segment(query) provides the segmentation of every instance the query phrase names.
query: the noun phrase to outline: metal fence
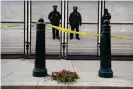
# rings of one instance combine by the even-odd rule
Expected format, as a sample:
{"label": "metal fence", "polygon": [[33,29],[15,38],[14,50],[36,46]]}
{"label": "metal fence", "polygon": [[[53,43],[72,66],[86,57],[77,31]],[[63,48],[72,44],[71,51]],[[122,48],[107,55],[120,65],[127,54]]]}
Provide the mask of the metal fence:
{"label": "metal fence", "polygon": [[[62,14],[62,18],[60,26],[64,27],[65,28],[70,28],[69,22],[68,20],[69,16],[72,11],[73,6],[78,6],[78,10],[81,14],[82,15],[83,23],[81,27],[80,26],[80,31],[85,31],[91,33],[100,33],[101,25],[101,17],[103,14],[104,8],[108,8],[108,9],[112,16],[111,23],[111,33],[113,34],[129,36],[133,36],[133,11],[132,13],[133,5],[133,1],[79,1],[2,1],[1,8],[2,15],[1,13],[2,20],[1,23],[2,26],[11,25],[17,25],[16,27],[12,28],[2,28],[1,31],[1,51],[2,55],[6,55],[4,54],[11,55],[21,55],[21,57],[29,57],[33,56],[34,59],[35,49],[36,28],[36,24],[37,20],[41,17],[44,18],[45,22],[49,24],[48,15],[52,10],[52,6],[54,5],[58,5],[58,11]],[[99,37],[94,37],[80,36],[81,40],[77,40],[75,39],[71,40],[69,39],[69,35],[68,33],[60,32],[60,35],[61,39],[59,40],[53,40],[52,37],[52,32],[51,27],[46,26],[46,55],[49,57],[53,56],[57,58],[61,58],[72,59],[76,57],[77,58],[82,58],[84,57],[88,59],[88,56],[93,56],[98,57],[100,53],[99,52],[99,46],[100,42]],[[133,56],[133,40],[112,38],[112,55],[117,56]]]}

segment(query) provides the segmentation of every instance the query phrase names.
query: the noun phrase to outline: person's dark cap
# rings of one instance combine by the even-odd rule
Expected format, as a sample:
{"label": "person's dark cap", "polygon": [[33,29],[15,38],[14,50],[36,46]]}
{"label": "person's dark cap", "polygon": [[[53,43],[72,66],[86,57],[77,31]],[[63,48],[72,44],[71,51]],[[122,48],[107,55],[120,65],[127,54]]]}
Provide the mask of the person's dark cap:
{"label": "person's dark cap", "polygon": [[104,11],[107,12],[109,10],[105,8]]}
{"label": "person's dark cap", "polygon": [[57,8],[57,5],[53,5],[54,8]]}
{"label": "person's dark cap", "polygon": [[75,6],[74,5],[73,9],[77,9],[79,7]]}
{"label": "person's dark cap", "polygon": [[41,18],[37,21],[40,22],[44,22],[44,20],[45,19]]}

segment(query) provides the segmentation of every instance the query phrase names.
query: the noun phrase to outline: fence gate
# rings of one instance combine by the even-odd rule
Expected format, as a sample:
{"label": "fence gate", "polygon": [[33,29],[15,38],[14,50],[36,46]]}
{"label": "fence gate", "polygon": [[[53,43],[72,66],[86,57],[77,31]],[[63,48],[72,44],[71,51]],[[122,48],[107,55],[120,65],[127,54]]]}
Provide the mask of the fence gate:
{"label": "fence gate", "polygon": [[1,26],[10,26],[7,28],[1,28],[1,50],[2,58],[11,58],[9,59],[13,58],[18,57],[16,58],[21,57],[23,57],[26,52],[25,45],[26,40],[24,39],[26,39],[25,34],[26,29],[27,29],[25,21],[26,21],[26,4],[28,4],[24,1],[1,1]]}
{"label": "fence gate", "polygon": [[[35,50],[36,34],[36,24],[39,18],[44,18],[44,22],[48,24],[50,23],[50,22],[48,18],[49,13],[52,11],[53,11],[53,5],[57,5],[58,6],[57,10],[61,13],[59,14],[62,14],[62,1],[32,1],[31,4],[31,30],[32,28],[31,33],[31,54],[33,55],[35,54]],[[61,46],[62,38],[62,34],[60,31],[60,40],[57,39],[53,40],[52,33],[52,28],[47,25],[46,24],[45,38],[44,38],[46,42],[46,47],[45,45],[46,51],[46,58],[51,58],[49,59],[54,58],[54,59],[57,58],[57,59],[61,58]],[[62,26],[62,21],[61,19],[60,26]]]}
{"label": "fence gate", "polygon": [[[70,14],[73,10],[73,6],[77,6],[82,18],[82,24],[83,25],[79,26],[79,31],[82,31],[90,33],[98,34],[100,27],[99,29],[100,24],[99,23],[100,19],[99,14],[100,12],[99,7],[101,3],[100,1],[68,1],[67,4],[67,10],[68,14],[67,15],[67,19],[70,19],[69,18]],[[95,57],[99,55],[99,44],[98,46],[99,41],[99,37],[93,36],[84,36],[80,35],[80,40],[77,40],[75,34],[72,36],[74,37],[71,41],[70,38],[70,34],[67,34],[67,38],[66,36],[67,42],[66,40],[67,46],[67,51],[66,53],[67,57],[65,57],[69,60],[70,59],[89,59],[91,56],[91,58],[95,56]],[[71,29],[70,25],[68,20],[67,20],[67,28],[70,28]]]}

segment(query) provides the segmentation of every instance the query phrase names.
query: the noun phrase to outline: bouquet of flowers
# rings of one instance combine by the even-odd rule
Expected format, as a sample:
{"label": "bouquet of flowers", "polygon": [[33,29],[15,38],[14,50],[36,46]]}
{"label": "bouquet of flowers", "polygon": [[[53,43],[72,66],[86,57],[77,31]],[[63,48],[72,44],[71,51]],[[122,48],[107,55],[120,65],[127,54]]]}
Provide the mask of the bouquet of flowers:
{"label": "bouquet of flowers", "polygon": [[58,72],[52,72],[52,79],[57,81],[59,83],[70,83],[75,82],[78,78],[79,80],[79,77],[77,73],[76,72],[72,72],[68,70],[63,70],[65,69],[62,70]]}

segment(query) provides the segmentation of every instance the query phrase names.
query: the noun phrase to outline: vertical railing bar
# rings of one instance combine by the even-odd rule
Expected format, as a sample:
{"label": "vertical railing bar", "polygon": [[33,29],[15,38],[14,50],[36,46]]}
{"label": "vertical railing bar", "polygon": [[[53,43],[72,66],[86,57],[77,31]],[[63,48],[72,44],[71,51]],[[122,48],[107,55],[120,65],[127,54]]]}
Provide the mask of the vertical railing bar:
{"label": "vertical railing bar", "polygon": [[[69,34],[67,32],[67,39],[66,48],[67,46],[66,51],[66,58],[67,60],[68,52],[68,36]],[[69,19],[68,14],[68,2],[70,1],[67,1],[67,29],[68,27],[68,17]]]}
{"label": "vertical railing bar", "polygon": [[[99,0],[98,2],[98,19],[97,30],[97,34],[99,34]],[[99,37],[97,35],[97,57],[99,54]]]}
{"label": "vertical railing bar", "polygon": [[25,0],[24,2],[24,57],[25,55]]}
{"label": "vertical railing bar", "polygon": [[[29,1],[27,1],[27,47],[28,45],[28,37],[29,39],[28,35],[29,36],[28,31],[29,23],[28,25],[29,20],[29,16],[28,18],[29,14],[29,10],[28,5],[29,7]],[[27,49],[27,57],[28,55],[28,47]]]}
{"label": "vertical railing bar", "polygon": [[[60,60],[62,57],[62,32],[60,30]],[[61,1],[61,28],[62,26],[62,0]]]}
{"label": "vertical railing bar", "polygon": [[31,28],[32,16],[32,1],[30,1],[30,56],[31,54],[31,36],[32,38],[31,34],[32,36],[31,32]]}

